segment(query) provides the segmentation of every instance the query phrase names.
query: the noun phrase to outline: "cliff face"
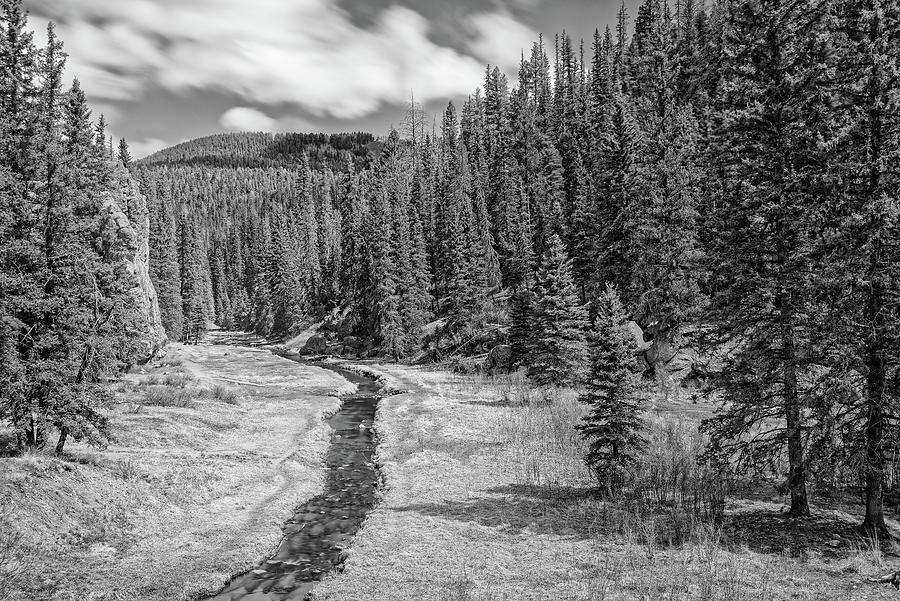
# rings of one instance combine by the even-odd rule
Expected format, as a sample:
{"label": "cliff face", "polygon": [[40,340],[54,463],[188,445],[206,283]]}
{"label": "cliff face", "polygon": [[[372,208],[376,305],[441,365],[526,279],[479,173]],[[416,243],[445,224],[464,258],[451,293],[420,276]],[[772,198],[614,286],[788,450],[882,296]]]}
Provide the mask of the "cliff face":
{"label": "cliff face", "polygon": [[161,320],[156,292],[150,278],[149,240],[150,227],[146,199],[141,193],[137,184],[125,169],[117,169],[115,176],[119,183],[116,192],[104,192],[102,200],[106,214],[102,227],[102,239],[109,248],[126,262],[127,269],[134,277],[135,286],[131,291],[131,298],[138,317],[137,329],[142,349],[140,360],[145,361],[153,357],[168,341]]}

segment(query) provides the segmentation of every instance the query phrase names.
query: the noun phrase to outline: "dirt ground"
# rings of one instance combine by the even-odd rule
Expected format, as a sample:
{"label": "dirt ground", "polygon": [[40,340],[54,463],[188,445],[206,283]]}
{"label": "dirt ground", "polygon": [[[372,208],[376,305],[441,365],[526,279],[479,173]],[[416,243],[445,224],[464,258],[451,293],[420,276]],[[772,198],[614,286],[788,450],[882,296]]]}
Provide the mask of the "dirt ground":
{"label": "dirt ground", "polygon": [[[187,347],[173,344],[164,360],[144,373],[131,374],[117,386],[117,404],[110,414],[116,442],[103,452],[72,444],[64,460],[41,454],[0,461],[0,506],[5,529],[20,534],[16,550],[28,569],[14,568],[18,590],[8,591],[8,599],[18,601],[178,601],[217,591],[231,575],[256,566],[280,541],[281,527],[295,506],[318,493],[322,486],[322,461],[331,433],[323,418],[339,408],[338,393],[351,392],[354,385],[330,371],[299,365],[258,349],[217,346]],[[152,390],[166,406],[147,404]]]}
{"label": "dirt ground", "polygon": [[[386,482],[383,501],[369,517],[353,545],[343,573],[334,575],[313,592],[316,600],[524,600],[687,599],[732,601],[790,599],[896,599],[899,594],[892,587],[870,583],[867,579],[900,568],[897,557],[867,546],[851,527],[860,517],[835,510],[797,527],[782,516],[779,499],[734,501],[728,506],[728,532],[717,535],[695,526],[688,541],[672,546],[645,521],[629,522],[590,493],[588,477],[573,444],[565,443],[566,433],[527,436],[557,427],[570,428],[579,411],[566,403],[535,410],[509,405],[507,385],[415,368],[367,365],[358,368],[377,374],[395,389],[410,391],[382,400],[377,419],[380,446],[378,455]],[[659,419],[675,419],[682,402],[659,407]],[[795,553],[799,541],[808,541],[802,553]],[[745,544],[750,538],[761,542],[755,548]]]}

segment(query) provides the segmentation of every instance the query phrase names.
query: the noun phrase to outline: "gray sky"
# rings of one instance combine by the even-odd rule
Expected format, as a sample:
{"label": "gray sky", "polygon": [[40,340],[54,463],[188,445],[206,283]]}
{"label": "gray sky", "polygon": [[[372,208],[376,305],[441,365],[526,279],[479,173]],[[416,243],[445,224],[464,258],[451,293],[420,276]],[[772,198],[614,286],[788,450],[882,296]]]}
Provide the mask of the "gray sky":
{"label": "gray sky", "polygon": [[[127,137],[136,157],[184,140],[221,131],[370,131],[380,136],[400,120],[411,90],[430,112],[439,112],[449,99],[462,99],[482,84],[485,63],[497,64],[514,78],[521,48],[528,49],[541,31],[550,38],[563,29],[587,41],[595,28],[613,24],[620,0],[34,0],[24,0],[40,44],[48,20],[55,20],[69,56],[68,75],[80,78],[96,113],[105,113],[114,135]],[[637,0],[625,0],[632,18]]]}

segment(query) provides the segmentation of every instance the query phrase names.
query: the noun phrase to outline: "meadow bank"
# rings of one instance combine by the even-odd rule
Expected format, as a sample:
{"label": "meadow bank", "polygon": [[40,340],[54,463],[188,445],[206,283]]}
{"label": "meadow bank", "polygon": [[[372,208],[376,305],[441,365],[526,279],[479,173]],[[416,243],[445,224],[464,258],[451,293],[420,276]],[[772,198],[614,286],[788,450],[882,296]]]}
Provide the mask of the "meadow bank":
{"label": "meadow bank", "polygon": [[165,358],[153,369],[127,376],[116,387],[116,404],[109,415],[116,441],[102,452],[74,444],[62,459],[41,452],[4,460],[0,476],[0,532],[0,597],[15,601],[178,601],[217,591],[231,575],[254,567],[279,543],[282,525],[295,506],[317,494],[322,487],[323,459],[332,432],[322,419],[341,405],[337,394],[351,392],[353,385],[330,371],[289,362],[263,350],[218,346],[171,346]]}

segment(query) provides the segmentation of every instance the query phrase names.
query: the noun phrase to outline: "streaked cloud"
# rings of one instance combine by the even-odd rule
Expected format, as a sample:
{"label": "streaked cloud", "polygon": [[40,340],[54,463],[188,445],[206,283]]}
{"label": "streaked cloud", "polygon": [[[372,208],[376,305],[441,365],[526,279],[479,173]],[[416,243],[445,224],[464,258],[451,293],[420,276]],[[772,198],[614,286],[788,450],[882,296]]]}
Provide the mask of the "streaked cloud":
{"label": "streaked cloud", "polygon": [[499,66],[507,71],[511,75],[516,73],[519,66],[522,50],[528,55],[533,43],[538,40],[538,33],[515,18],[507,12],[489,12],[477,14],[469,18],[468,27],[475,36],[470,45],[471,52],[484,62]]}
{"label": "streaked cloud", "polygon": [[194,90],[216,90],[244,99],[248,105],[293,105],[313,115],[352,119],[369,114],[386,104],[403,104],[411,89],[425,102],[468,93],[481,81],[484,61],[500,62],[493,52],[516,56],[515,50],[500,45],[513,38],[518,45],[529,31],[505,13],[478,15],[470,24],[476,36],[470,51],[437,45],[429,38],[430,24],[421,14],[404,6],[392,5],[380,13],[371,27],[362,28],[331,0],[180,0],[129,0],[31,0],[30,5],[41,14],[60,21],[60,33],[72,58],[72,69],[79,73],[93,97],[118,100],[138,99],[144,87],[154,85],[185,95]]}

